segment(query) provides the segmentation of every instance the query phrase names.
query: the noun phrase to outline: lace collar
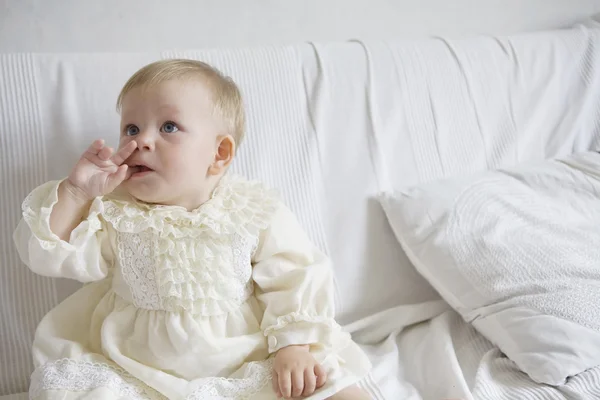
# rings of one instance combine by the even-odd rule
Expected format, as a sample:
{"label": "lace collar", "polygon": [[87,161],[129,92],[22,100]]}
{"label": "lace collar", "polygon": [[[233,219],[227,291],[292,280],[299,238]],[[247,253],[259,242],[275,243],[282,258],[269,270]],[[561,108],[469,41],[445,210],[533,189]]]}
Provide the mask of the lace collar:
{"label": "lace collar", "polygon": [[195,210],[189,211],[182,206],[156,205],[141,202],[127,195],[114,195],[103,199],[104,210],[101,216],[119,232],[137,233],[149,229],[154,229],[162,235],[169,235],[174,237],[197,236],[209,231],[219,234],[237,233],[244,234],[257,234],[259,230],[265,229],[278,206],[278,197],[275,192],[259,182],[247,180],[241,177],[233,175],[228,175],[223,177],[213,192],[210,199]]}

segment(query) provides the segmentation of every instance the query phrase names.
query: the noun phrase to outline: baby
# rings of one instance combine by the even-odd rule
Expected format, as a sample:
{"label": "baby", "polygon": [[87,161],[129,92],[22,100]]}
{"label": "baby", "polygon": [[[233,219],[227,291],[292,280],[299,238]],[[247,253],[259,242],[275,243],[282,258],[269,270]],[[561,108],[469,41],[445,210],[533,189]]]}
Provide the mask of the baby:
{"label": "baby", "polygon": [[368,399],[367,395],[355,385],[371,369],[368,359],[335,321],[331,271],[328,259],[311,244],[293,214],[262,184],[235,177],[227,172],[243,139],[245,119],[241,93],[233,81],[205,63],[189,60],[166,60],[145,66],[129,79],[118,98],[121,120],[120,145],[116,152],[97,140],[85,151],[67,178],[37,187],[23,203],[23,216],[14,237],[20,256],[33,271],[41,275],[74,279],[87,284],[50,312],[39,325],[33,346],[35,368],[30,389],[31,399],[269,399],[307,397],[311,399]]}

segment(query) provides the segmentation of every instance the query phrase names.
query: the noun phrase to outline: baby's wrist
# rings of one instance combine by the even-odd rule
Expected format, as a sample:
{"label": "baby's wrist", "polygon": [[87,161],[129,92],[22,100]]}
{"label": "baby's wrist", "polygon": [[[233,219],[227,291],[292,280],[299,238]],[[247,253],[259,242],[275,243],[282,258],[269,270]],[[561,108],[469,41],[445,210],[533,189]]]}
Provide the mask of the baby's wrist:
{"label": "baby's wrist", "polygon": [[84,205],[94,200],[88,196],[85,192],[74,184],[67,178],[60,185],[65,196],[79,205]]}
{"label": "baby's wrist", "polygon": [[290,351],[294,351],[298,350],[300,351],[304,351],[308,352],[310,350],[310,346],[308,345],[290,345],[285,347],[284,347],[277,351],[277,353]]}

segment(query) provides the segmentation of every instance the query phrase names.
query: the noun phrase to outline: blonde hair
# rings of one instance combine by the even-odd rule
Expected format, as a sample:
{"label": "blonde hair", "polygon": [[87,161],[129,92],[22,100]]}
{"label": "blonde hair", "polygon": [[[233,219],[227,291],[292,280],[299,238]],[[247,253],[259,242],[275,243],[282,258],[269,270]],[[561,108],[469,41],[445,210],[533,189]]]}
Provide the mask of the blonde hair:
{"label": "blonde hair", "polygon": [[214,115],[222,120],[228,132],[235,140],[238,146],[243,141],[245,130],[245,112],[241,92],[233,80],[208,64],[200,61],[185,59],[171,59],[159,61],[146,65],[132,75],[122,88],[117,100],[117,110],[121,111],[124,97],[131,89],[141,86],[149,87],[166,81],[184,78],[195,77],[203,78],[212,93],[213,111]]}

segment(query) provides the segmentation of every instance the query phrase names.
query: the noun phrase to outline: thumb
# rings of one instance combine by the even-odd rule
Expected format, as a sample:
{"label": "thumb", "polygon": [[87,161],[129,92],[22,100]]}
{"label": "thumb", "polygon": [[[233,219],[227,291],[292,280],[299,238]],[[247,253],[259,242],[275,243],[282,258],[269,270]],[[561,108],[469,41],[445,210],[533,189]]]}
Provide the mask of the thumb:
{"label": "thumb", "polygon": [[324,386],[327,380],[327,374],[323,368],[320,364],[316,364],[314,370],[317,379],[316,386],[318,388]]}

